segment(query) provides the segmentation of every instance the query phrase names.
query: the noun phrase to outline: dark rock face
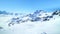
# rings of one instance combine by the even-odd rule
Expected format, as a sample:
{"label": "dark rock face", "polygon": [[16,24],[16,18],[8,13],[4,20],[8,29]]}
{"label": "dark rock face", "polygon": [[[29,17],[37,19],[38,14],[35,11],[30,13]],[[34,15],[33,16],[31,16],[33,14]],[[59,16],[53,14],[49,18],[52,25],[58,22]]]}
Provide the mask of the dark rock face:
{"label": "dark rock face", "polygon": [[34,14],[38,14],[43,10],[38,10],[40,11],[36,10],[36,12],[34,12]]}
{"label": "dark rock face", "polygon": [[38,14],[43,10],[38,10],[40,11],[36,10],[33,14],[30,14],[28,15],[31,19],[32,17],[31,22],[38,21],[42,18],[37,17],[37,15],[41,16],[41,14]]}
{"label": "dark rock face", "polygon": [[3,29],[3,27],[0,27],[0,29]]}
{"label": "dark rock face", "polygon": [[60,10],[58,10],[54,12],[53,11],[52,15],[59,15],[60,14]]}
{"label": "dark rock face", "polygon": [[41,14],[39,14],[42,10],[37,11],[39,10],[37,10],[32,14],[27,15],[32,18],[38,17],[37,16],[37,15],[41,16]]}
{"label": "dark rock face", "polygon": [[49,16],[49,18],[53,18],[53,16]]}
{"label": "dark rock face", "polygon": [[53,15],[58,15],[57,11],[53,12],[52,16]]}
{"label": "dark rock face", "polygon": [[38,17],[36,17],[36,18],[31,20],[31,22],[40,21],[42,19]]}
{"label": "dark rock face", "polygon": [[46,18],[44,19],[42,20],[44,21],[48,21],[50,20]]}
{"label": "dark rock face", "polygon": [[29,13],[29,17],[34,18],[35,16],[36,15],[30,14]]}
{"label": "dark rock face", "polygon": [[43,34],[48,34],[46,32],[42,32],[44,33],[40,33]]}
{"label": "dark rock face", "polygon": [[48,21],[52,18],[54,17],[52,16],[47,16],[45,17],[44,17],[43,21]]}
{"label": "dark rock face", "polygon": [[16,22],[17,24],[20,23],[21,19],[20,21],[18,17],[16,18],[12,18],[10,24],[9,22],[8,26],[14,25]]}
{"label": "dark rock face", "polygon": [[14,24],[15,23],[11,22],[7,25],[9,26],[14,25]]}
{"label": "dark rock face", "polygon": [[60,14],[59,15],[60,17]]}
{"label": "dark rock face", "polygon": [[53,18],[53,16],[46,16],[48,17],[44,17],[47,18]]}

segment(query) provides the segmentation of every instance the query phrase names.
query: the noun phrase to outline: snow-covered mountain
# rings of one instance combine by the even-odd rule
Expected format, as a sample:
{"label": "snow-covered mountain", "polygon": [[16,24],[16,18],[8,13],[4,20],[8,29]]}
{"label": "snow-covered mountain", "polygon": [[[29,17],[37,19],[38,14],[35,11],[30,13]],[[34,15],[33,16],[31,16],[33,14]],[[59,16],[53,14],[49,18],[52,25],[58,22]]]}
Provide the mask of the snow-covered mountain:
{"label": "snow-covered mountain", "polygon": [[[60,34],[60,10],[53,11],[51,12],[47,12],[43,10],[37,10],[33,13],[27,14],[28,15],[18,16],[6,16],[3,18],[4,17],[0,17],[1,20],[0,21],[1,22],[0,25],[0,33],[4,34],[4,33],[8,34]],[[2,24],[4,25],[1,25]],[[9,33],[7,33],[7,32],[8,32]],[[3,32],[3,33],[2,33],[2,32]]]}
{"label": "snow-covered mountain", "polygon": [[0,11],[0,15],[16,15],[14,16],[22,15],[22,13],[19,13],[15,12],[17,13],[12,12],[2,11]]}
{"label": "snow-covered mountain", "polygon": [[49,13],[42,10],[39,10],[38,12],[38,10],[35,12],[34,13],[23,16],[20,18],[21,17],[12,18],[10,24],[9,22],[9,27],[11,23],[13,25],[16,23],[21,23],[29,21],[34,22],[39,21],[43,22],[41,21],[48,21],[53,18],[53,20],[55,15],[56,15],[60,16],[60,10],[59,10]]}

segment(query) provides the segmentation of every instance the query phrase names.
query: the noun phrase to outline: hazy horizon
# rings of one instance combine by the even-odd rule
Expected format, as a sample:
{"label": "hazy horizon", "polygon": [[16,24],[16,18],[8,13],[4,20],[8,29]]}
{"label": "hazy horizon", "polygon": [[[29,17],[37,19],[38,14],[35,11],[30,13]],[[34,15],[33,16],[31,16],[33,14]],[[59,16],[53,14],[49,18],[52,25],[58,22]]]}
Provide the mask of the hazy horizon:
{"label": "hazy horizon", "polygon": [[59,8],[60,6],[59,2],[60,4],[60,0],[0,0],[0,10],[4,11],[2,10],[4,10],[8,12],[17,12],[24,13],[28,12],[29,13],[33,12],[37,10],[49,10],[55,8]]}

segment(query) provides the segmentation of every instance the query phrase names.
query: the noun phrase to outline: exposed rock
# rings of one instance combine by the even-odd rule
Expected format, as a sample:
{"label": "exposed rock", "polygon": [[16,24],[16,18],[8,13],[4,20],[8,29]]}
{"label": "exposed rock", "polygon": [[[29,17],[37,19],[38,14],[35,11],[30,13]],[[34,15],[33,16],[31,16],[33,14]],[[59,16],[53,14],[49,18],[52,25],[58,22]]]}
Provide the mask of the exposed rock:
{"label": "exposed rock", "polygon": [[53,15],[59,15],[60,14],[60,10],[56,10],[56,11],[51,14]]}
{"label": "exposed rock", "polygon": [[0,29],[3,29],[3,27],[0,27]]}
{"label": "exposed rock", "polygon": [[48,34],[46,32],[42,32],[44,33],[40,33],[43,34]]}
{"label": "exposed rock", "polygon": [[[33,22],[40,21],[49,21],[52,17],[53,19],[54,15],[59,15],[60,17],[60,11],[56,11],[54,12],[50,15],[49,15],[42,10],[38,11],[39,10],[35,10],[37,11],[31,14],[30,14],[23,16],[20,20],[20,17],[14,18],[12,18],[10,24],[9,22],[9,27],[11,23],[11,25],[14,25],[16,22],[17,24],[29,21]],[[39,17],[42,16],[43,13],[43,17]],[[25,18],[26,16],[27,18],[28,19]],[[46,15],[47,15],[47,16],[46,17]]]}
{"label": "exposed rock", "polygon": [[31,20],[31,22],[40,21],[42,19],[38,17],[36,17],[36,18]]}

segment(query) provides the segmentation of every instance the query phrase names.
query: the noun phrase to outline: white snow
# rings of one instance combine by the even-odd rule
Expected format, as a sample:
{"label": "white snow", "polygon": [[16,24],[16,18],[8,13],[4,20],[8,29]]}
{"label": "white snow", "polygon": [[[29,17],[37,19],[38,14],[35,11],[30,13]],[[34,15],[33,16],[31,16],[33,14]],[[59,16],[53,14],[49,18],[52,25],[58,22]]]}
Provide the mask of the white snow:
{"label": "white snow", "polygon": [[[55,16],[48,21],[42,21],[32,22],[28,21],[23,23],[12,25],[13,26],[9,27],[7,21],[11,19],[13,17],[9,16],[6,16],[2,17],[4,16],[0,17],[0,26],[2,26],[4,28],[3,31],[0,31],[1,34],[45,34],[43,32],[47,33],[48,34],[60,34],[60,16],[55,15]],[[27,19],[28,17],[24,18],[22,19]]]}

